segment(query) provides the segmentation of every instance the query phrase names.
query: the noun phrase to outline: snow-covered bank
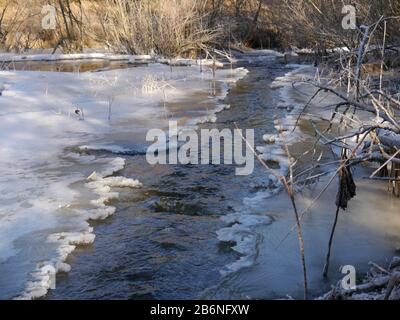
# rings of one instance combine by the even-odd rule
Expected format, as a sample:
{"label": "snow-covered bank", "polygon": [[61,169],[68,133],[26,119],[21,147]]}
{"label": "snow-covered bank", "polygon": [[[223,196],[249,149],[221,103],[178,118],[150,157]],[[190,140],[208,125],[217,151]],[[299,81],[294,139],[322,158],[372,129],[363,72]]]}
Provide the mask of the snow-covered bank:
{"label": "snow-covered bank", "polygon": [[[226,95],[230,85],[246,74],[246,70],[218,70],[214,80],[210,70],[204,70],[201,74],[196,63],[191,67],[174,68],[153,62],[147,67],[91,73],[11,72],[0,72],[0,87],[2,91],[0,98],[0,192],[0,270],[3,274],[16,269],[13,279],[2,277],[0,281],[0,298],[37,298],[45,294],[50,287],[48,270],[69,271],[65,260],[77,245],[92,243],[95,234],[87,221],[95,219],[105,219],[116,211],[109,203],[119,197],[114,188],[140,188],[140,181],[113,176],[125,166],[124,158],[87,155],[85,151],[107,136],[122,133],[130,137],[132,144],[144,143],[146,131],[152,128],[164,128],[169,117],[179,119],[183,122],[196,118],[201,119],[220,110],[218,100]],[[163,107],[165,103],[181,103],[181,109],[170,112]],[[216,80],[219,90],[216,96],[210,94],[210,82]],[[195,98],[189,103],[192,96],[204,96],[211,102],[203,104]],[[86,58],[81,56],[58,56],[63,59]],[[130,151],[124,147],[116,146],[119,150]],[[43,60],[43,56],[29,58]]]}

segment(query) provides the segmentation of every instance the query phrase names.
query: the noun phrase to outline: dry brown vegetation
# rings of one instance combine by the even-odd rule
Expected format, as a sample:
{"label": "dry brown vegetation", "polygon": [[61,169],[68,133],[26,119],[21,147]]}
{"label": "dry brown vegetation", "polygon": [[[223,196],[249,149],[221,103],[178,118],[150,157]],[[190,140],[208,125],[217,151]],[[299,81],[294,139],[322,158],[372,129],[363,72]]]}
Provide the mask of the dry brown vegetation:
{"label": "dry brown vegetation", "polygon": [[[357,23],[359,26],[364,25],[369,25],[375,22],[382,16],[388,17],[400,15],[400,3],[396,0],[378,0],[374,1],[362,0],[351,1],[335,0],[299,0],[295,1],[291,0],[284,0],[282,6],[286,7],[288,14],[282,16],[283,22],[287,31],[288,39],[298,45],[303,46],[320,45],[321,47],[344,46],[351,46],[357,42],[354,32],[342,28],[341,23],[344,16],[342,13],[343,6],[350,4],[356,7],[357,13]],[[398,36],[398,28],[400,24],[392,24],[388,32],[392,41]],[[376,38],[381,38],[382,33],[376,32]]]}
{"label": "dry brown vegetation", "polygon": [[[208,47],[226,47],[231,44],[241,47],[286,48],[292,46],[318,48],[322,50],[337,46],[353,47],[359,41],[359,32],[341,28],[342,7],[349,2],[340,0],[154,0],[0,0],[0,46],[7,51],[25,51],[32,48],[45,48],[60,49],[66,52],[79,51],[86,47],[108,47],[117,52],[140,53],[148,53],[153,52],[166,55],[188,55]],[[400,15],[400,3],[396,0],[381,0],[375,1],[357,0],[352,2],[357,8],[357,19],[358,25],[374,23],[381,16],[389,17]],[[57,11],[57,30],[45,30],[41,29],[42,7],[47,4],[53,4]],[[398,41],[399,20],[388,25],[388,44]],[[379,40],[383,31],[381,27],[375,34]]]}
{"label": "dry brown vegetation", "polygon": [[[31,49],[42,48],[51,48],[55,50],[59,48],[66,52],[79,51],[85,46],[89,46],[92,44],[89,36],[83,34],[84,25],[88,23],[81,1],[65,0],[52,1],[42,0],[0,0],[0,46],[7,51],[23,52]],[[52,4],[56,8],[57,16],[56,14],[57,28],[54,30],[46,30],[42,28],[42,20],[45,15],[41,12],[44,5]]]}
{"label": "dry brown vegetation", "polygon": [[[115,0],[105,0],[94,5],[93,9],[97,16],[96,20],[100,27],[95,33],[99,42],[103,39],[108,47],[123,53],[146,54],[154,52],[163,54],[167,56],[184,55],[194,51],[198,51],[215,42],[221,31],[220,26],[216,25],[210,26],[208,23],[209,15],[201,1],[193,0],[151,0],[137,1]],[[109,8],[105,13],[104,7]]]}

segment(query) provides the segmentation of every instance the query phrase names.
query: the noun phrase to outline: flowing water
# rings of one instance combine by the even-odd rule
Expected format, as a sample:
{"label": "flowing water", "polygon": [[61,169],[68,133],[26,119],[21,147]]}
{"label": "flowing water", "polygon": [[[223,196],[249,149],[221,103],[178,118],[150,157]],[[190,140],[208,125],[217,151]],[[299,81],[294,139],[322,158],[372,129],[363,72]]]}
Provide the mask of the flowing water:
{"label": "flowing water", "polygon": [[[123,156],[127,161],[126,168],[118,174],[130,178],[139,178],[144,187],[138,190],[120,190],[120,198],[112,203],[117,209],[116,214],[102,222],[90,222],[95,229],[96,239],[93,245],[80,247],[70,255],[67,261],[73,268],[68,274],[60,273],[57,277],[57,289],[49,292],[47,299],[243,299],[253,298],[262,299],[283,298],[288,295],[298,298],[302,298],[302,277],[296,232],[292,232],[285,238],[295,222],[290,204],[284,192],[273,195],[264,168],[257,163],[253,174],[245,177],[235,176],[235,167],[228,165],[163,165],[151,166],[147,163],[144,152],[146,145],[144,138],[146,126],[139,128],[136,135],[115,132],[101,137],[97,143],[122,147],[122,155],[105,150],[87,150],[86,154],[98,157]],[[385,184],[371,183],[360,178],[358,196],[347,213],[342,214],[335,240],[330,279],[325,281],[321,277],[328,238],[334,212],[335,184],[331,186],[304,221],[304,232],[306,243],[306,255],[311,293],[314,297],[324,292],[342,276],[338,270],[341,265],[354,264],[360,274],[366,273],[369,260],[384,264],[400,247],[400,231],[399,202],[386,193]],[[274,132],[274,116],[284,117],[287,111],[279,107],[280,95],[269,86],[275,78],[282,76],[290,70],[272,57],[262,59],[245,59],[240,63],[251,72],[234,86],[223,103],[231,105],[230,109],[220,112],[216,123],[204,124],[200,127],[223,129],[238,127],[255,129],[256,145],[264,145],[261,135]],[[202,101],[207,97],[205,92],[204,96],[188,97],[177,103],[166,105],[167,111],[181,119],[189,119],[197,101]],[[240,227],[236,236],[244,241],[240,251],[232,249],[236,243],[230,241],[221,241],[218,237],[219,232],[236,226]],[[305,191],[298,198],[300,208],[304,208],[324,181]],[[304,124],[304,142],[294,147],[300,153],[313,140],[308,127]],[[360,168],[355,175],[362,177],[367,168]],[[225,218],[234,216],[236,220],[230,221]]]}

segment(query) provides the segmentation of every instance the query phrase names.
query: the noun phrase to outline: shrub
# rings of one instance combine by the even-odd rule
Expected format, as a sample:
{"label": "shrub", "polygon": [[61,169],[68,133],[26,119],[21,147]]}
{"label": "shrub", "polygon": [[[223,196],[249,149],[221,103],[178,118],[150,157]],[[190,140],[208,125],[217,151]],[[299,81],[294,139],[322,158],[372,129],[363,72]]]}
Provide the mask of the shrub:
{"label": "shrub", "polygon": [[104,4],[96,4],[96,11],[102,32],[100,36],[108,46],[121,53],[138,54],[148,54],[152,52],[166,56],[186,55],[191,52],[201,50],[207,47],[215,41],[220,33],[219,28],[209,27],[208,22],[208,15],[205,11],[201,1],[193,0],[104,0]]}

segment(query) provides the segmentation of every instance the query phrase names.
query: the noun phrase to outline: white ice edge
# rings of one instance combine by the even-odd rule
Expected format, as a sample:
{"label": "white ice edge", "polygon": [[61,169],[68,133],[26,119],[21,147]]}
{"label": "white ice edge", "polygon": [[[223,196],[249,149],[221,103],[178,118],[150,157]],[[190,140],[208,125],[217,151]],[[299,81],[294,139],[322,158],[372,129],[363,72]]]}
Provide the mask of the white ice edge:
{"label": "white ice edge", "polygon": [[289,168],[289,162],[283,144],[284,143],[292,142],[298,138],[298,133],[291,131],[297,119],[297,118],[290,113],[297,112],[300,106],[295,106],[295,101],[292,100],[288,92],[291,88],[291,80],[302,70],[309,66],[299,65],[298,66],[290,65],[296,69],[276,79],[272,82],[271,87],[279,90],[279,94],[286,105],[294,106],[292,111],[287,113],[285,118],[277,119],[274,122],[276,133],[263,135],[263,139],[266,143],[265,145],[256,147],[256,151],[259,153],[261,158],[266,161],[273,161],[278,163],[281,168],[274,173],[268,174],[270,189],[258,192],[253,198],[245,198],[243,202],[243,207],[238,209],[236,213],[221,218],[222,222],[228,226],[217,231],[218,238],[221,242],[234,243],[232,249],[240,255],[238,259],[232,263],[227,265],[220,272],[224,276],[234,273],[244,268],[250,267],[254,264],[257,254],[259,236],[256,230],[258,226],[271,224],[272,220],[269,216],[265,216],[249,213],[267,199],[275,195],[280,189],[281,183],[276,176],[286,175]]}
{"label": "white ice edge", "polygon": [[[57,273],[62,272],[68,273],[72,268],[66,263],[68,256],[75,250],[77,246],[93,244],[95,238],[94,229],[88,225],[85,230],[76,232],[63,232],[49,235],[47,241],[51,243],[57,243],[59,246],[57,250],[58,256],[46,261],[40,263],[35,271],[31,273],[31,279],[26,285],[24,292],[14,299],[19,300],[31,300],[40,298],[46,295],[54,283],[53,282]],[[115,158],[109,162],[109,167],[100,173],[93,173],[88,179],[86,186],[100,197],[91,202],[94,208],[85,212],[87,221],[92,220],[104,220],[115,213],[115,207],[108,205],[109,201],[119,198],[119,193],[112,191],[112,188],[141,188],[142,184],[137,180],[130,179],[119,176],[111,176],[115,173],[121,170],[125,167],[125,160],[121,158]],[[85,159],[82,160],[86,163]]]}

